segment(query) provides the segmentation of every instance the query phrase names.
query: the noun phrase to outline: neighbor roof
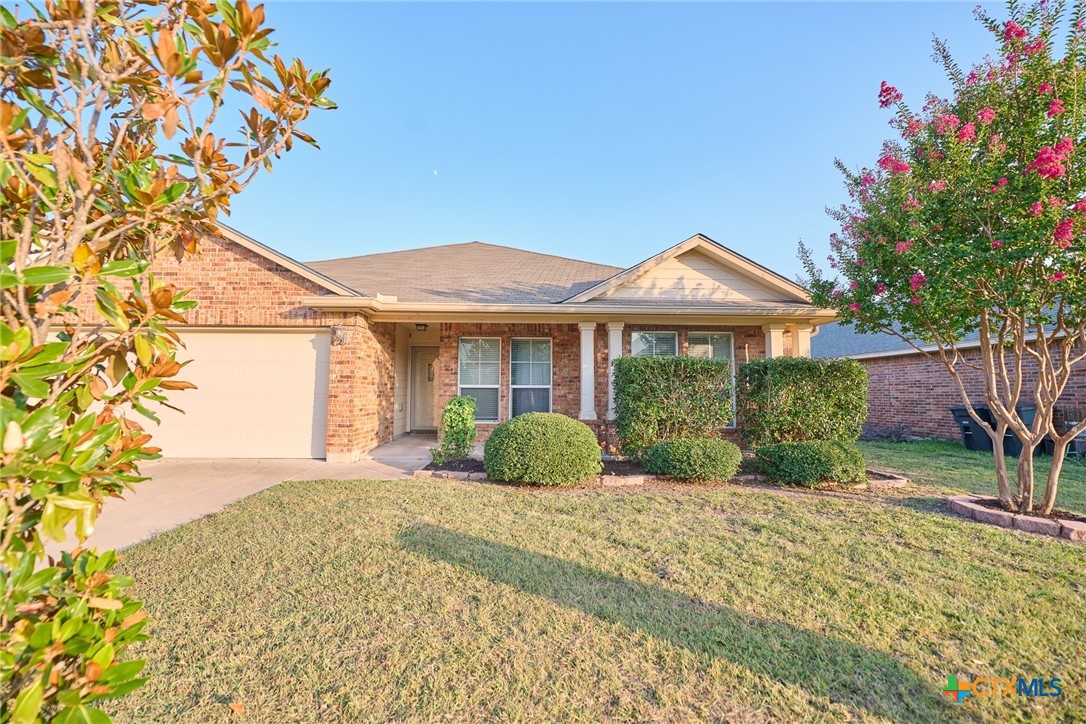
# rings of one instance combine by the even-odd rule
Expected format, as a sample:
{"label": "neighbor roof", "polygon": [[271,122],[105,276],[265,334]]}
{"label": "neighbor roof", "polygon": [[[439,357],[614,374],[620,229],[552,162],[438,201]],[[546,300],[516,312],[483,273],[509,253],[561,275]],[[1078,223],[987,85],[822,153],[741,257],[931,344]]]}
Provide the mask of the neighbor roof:
{"label": "neighbor roof", "polygon": [[[812,337],[812,358],[852,357],[892,353],[911,354],[917,352],[916,348],[897,336],[887,333],[858,333],[852,325],[846,326],[839,322],[819,326],[818,334]],[[979,332],[974,332],[966,335],[962,341],[974,341],[979,339]]]}
{"label": "neighbor roof", "polygon": [[463,243],[310,262],[306,265],[364,294],[395,296],[399,302],[427,303],[440,302],[463,302],[509,304],[543,304],[563,301],[615,275],[622,268],[474,241]]}

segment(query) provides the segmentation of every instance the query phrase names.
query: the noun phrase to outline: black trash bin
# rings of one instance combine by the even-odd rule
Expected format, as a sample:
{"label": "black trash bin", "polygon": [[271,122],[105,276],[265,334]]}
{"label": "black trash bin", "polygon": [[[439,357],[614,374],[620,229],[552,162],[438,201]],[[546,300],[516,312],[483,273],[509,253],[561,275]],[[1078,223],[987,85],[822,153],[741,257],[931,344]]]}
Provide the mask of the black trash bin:
{"label": "black trash bin", "polygon": [[[1020,457],[1023,447],[1023,443],[1016,433],[1008,429],[1004,438],[1004,449],[1005,455],[1012,457]],[[1015,408],[1024,425],[1028,428],[1032,427],[1036,417],[1037,409],[1035,405],[1020,405]],[[1038,451],[1043,454],[1045,449],[1043,444],[1038,447]]]}
{"label": "black trash bin", "polygon": [[[966,406],[951,406],[950,409],[961,432],[963,444],[966,449],[976,451],[993,451],[992,439],[986,431],[978,427],[976,422],[970,415]],[[990,412],[986,406],[978,406],[974,408],[981,419],[990,424],[992,419]]]}

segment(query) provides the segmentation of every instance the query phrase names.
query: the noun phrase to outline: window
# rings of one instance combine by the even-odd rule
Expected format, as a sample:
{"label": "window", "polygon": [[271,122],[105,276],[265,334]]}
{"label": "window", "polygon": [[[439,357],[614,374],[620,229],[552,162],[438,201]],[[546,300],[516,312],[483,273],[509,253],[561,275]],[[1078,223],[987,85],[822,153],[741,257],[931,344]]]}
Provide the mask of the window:
{"label": "window", "polygon": [[552,360],[552,347],[550,339],[513,339],[511,343],[511,417],[530,412],[551,412]]}
{"label": "window", "polygon": [[458,365],[459,383],[459,394],[474,397],[477,403],[475,417],[476,422],[497,422],[499,417],[500,353],[500,338],[460,338],[459,343],[459,361]]}
{"label": "window", "polygon": [[690,332],[688,336],[688,355],[692,357],[714,358],[732,361],[732,335],[727,333],[700,333]]}
{"label": "window", "polygon": [[652,357],[667,356],[674,356],[678,354],[677,332],[633,332],[631,336],[631,350],[632,356],[648,356]]}

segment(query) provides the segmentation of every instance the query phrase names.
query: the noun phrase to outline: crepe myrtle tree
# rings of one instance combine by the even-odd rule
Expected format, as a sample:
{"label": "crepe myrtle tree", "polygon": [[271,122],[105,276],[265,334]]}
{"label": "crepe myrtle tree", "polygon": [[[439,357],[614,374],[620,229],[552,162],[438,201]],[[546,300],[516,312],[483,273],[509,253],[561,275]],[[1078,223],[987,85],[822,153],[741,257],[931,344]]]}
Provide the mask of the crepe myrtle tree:
{"label": "crepe myrtle tree", "polygon": [[[996,426],[978,425],[992,437],[999,499],[1006,508],[1027,513],[1035,508],[1033,455],[1047,433],[1056,444],[1038,511],[1048,514],[1054,506],[1065,452],[1072,438],[1086,429],[1086,421],[1070,429],[1058,429],[1052,414],[1076,367],[1083,362],[1086,331],[1086,97],[1086,14],[1082,3],[1042,2],[1026,7],[1011,3],[1009,17],[1001,22],[978,9],[977,18],[993,34],[998,53],[964,71],[940,41],[934,43],[934,57],[944,67],[953,91],[951,99],[928,95],[916,112],[896,88],[884,82],[878,95],[879,106],[893,111],[899,138],[885,142],[874,168],[851,171],[838,161],[851,201],[830,213],[842,226],[830,239],[832,273],[823,274],[807,249],[800,246],[815,303],[837,309],[843,321],[862,332],[887,331],[916,347],[931,346],[953,380],[973,420],[982,423],[975,406],[986,403],[994,416]],[[1011,486],[1002,442],[1008,429],[1023,440],[1015,487]],[[963,377],[979,372],[983,379],[983,396],[971,395]],[[979,331],[979,356],[963,351],[963,338]],[[1034,404],[1038,412],[1029,426],[1015,407]]]}
{"label": "crepe myrtle tree", "polygon": [[175,357],[181,340],[174,328],[194,305],[183,291],[157,281],[148,269],[156,255],[171,254],[182,260],[199,252],[199,237],[213,232],[233,197],[296,140],[314,143],[300,128],[314,109],[334,107],[324,95],[330,78],[274,54],[262,6],[251,7],[243,0],[209,3],[196,0],[48,0],[40,10],[28,2],[0,10],[0,192],[0,384],[3,427],[0,484],[0,577],[5,587],[0,609],[0,721],[100,721],[106,718],[94,703],[138,688],[142,661],[121,661],[124,648],[144,636],[145,613],[124,591],[130,581],[111,572],[116,556],[77,548],[55,559],[44,555],[46,541],[64,542],[71,529],[80,543],[90,534],[102,504],[140,483],[139,463],[158,455],[143,421],[173,392],[190,388]]}

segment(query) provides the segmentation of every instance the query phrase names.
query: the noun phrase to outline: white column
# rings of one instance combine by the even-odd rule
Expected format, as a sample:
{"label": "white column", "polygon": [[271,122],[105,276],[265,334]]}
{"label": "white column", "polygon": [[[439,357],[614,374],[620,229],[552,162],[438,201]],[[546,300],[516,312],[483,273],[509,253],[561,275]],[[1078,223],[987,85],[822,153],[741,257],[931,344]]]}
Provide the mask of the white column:
{"label": "white column", "polygon": [[595,360],[594,343],[596,322],[582,322],[578,324],[580,332],[580,389],[581,397],[579,419],[584,420],[596,420],[595,401]]}
{"label": "white column", "polygon": [[763,329],[765,333],[766,357],[770,358],[782,356],[784,352],[784,342],[783,335],[785,328],[785,324],[774,323],[763,325]]}
{"label": "white column", "polygon": [[614,379],[613,361],[622,355],[622,342],[624,323],[620,322],[608,322],[606,326],[608,331],[608,403],[607,420],[613,420],[615,416]]}
{"label": "white column", "polygon": [[812,325],[799,325],[797,335],[794,339],[793,344],[793,355],[797,357],[811,357],[811,347]]}

